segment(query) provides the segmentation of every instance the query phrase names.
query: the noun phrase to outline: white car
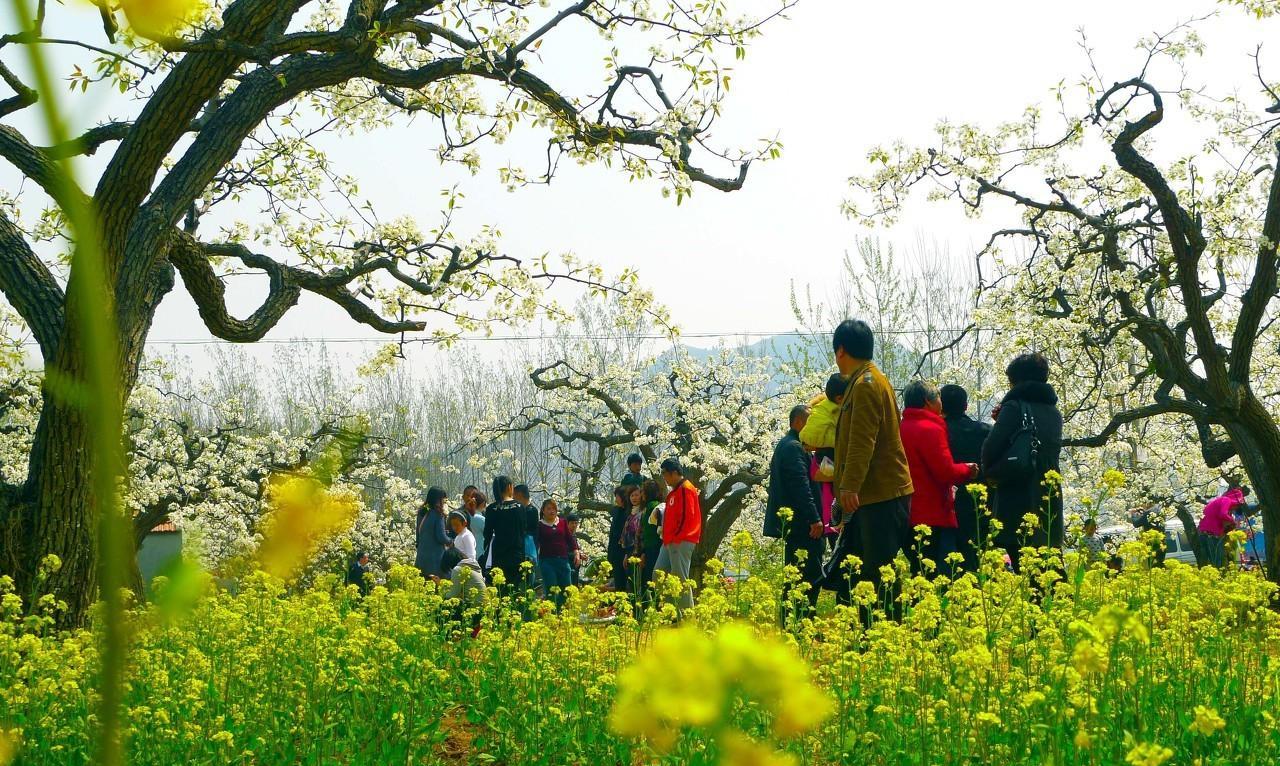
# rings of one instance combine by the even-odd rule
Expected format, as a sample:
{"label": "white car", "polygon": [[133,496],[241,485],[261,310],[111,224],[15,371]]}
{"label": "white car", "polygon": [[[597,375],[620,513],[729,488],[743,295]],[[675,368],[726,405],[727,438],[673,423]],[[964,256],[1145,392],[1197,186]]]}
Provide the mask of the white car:
{"label": "white car", "polygon": [[1192,565],[1196,564],[1195,554],[1191,543],[1186,536],[1184,524],[1176,518],[1167,521],[1165,525],[1166,560],[1171,559]]}

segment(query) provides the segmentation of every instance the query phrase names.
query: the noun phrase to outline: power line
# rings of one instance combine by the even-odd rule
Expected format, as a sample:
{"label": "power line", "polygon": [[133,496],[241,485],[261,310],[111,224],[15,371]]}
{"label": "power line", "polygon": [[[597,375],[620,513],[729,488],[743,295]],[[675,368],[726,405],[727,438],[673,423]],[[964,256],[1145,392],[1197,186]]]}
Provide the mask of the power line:
{"label": "power line", "polygon": [[[377,337],[305,337],[261,339],[251,344],[240,344],[216,338],[171,338],[149,339],[144,343],[149,346],[275,345],[342,344],[381,344],[402,342],[396,334]],[[599,334],[568,333],[562,334],[462,336],[450,340],[456,343],[489,342],[523,342],[557,340],[612,340],[619,336]],[[790,330],[775,332],[756,331],[698,332],[681,332],[678,339],[762,338],[783,337],[799,338],[810,337],[811,333]],[[920,335],[930,333],[945,335],[956,335],[965,332],[965,328],[931,328],[927,330],[878,330],[876,335]],[[636,340],[669,340],[671,335],[658,333],[627,336]],[[404,338],[403,343],[428,344],[438,342],[430,338]],[[1000,332],[1000,328],[967,328],[970,331]],[[38,343],[33,338],[20,341],[23,346],[34,346]]]}

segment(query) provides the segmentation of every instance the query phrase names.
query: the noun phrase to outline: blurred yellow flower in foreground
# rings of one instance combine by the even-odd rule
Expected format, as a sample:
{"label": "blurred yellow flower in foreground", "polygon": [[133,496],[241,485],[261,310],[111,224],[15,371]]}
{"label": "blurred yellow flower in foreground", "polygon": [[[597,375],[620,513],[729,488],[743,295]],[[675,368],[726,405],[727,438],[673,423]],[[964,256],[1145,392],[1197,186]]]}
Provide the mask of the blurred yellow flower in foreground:
{"label": "blurred yellow flower in foreground", "polygon": [[121,6],[131,26],[144,35],[171,35],[199,14],[205,7],[203,0],[121,0]]}
{"label": "blurred yellow flower in foreground", "polygon": [[[712,636],[691,625],[658,632],[647,650],[619,676],[619,692],[609,720],[614,731],[625,736],[644,738],[658,751],[669,751],[683,728],[720,729],[727,724],[735,695],[768,709],[773,718],[773,734],[789,738],[817,726],[831,714],[834,705],[829,695],[811,681],[808,665],[789,644],[771,635],[758,633],[745,623],[733,622],[722,625]],[[786,763],[767,747],[753,743],[742,734],[730,729],[721,732],[722,745],[726,748],[726,763]],[[767,752],[772,760],[761,760],[760,752]]]}
{"label": "blurred yellow flower in foreground", "polygon": [[9,732],[4,729],[0,728],[0,766],[7,766],[14,761],[17,754],[18,744],[15,737]]}
{"label": "blurred yellow flower in foreground", "polygon": [[722,751],[721,766],[796,766],[797,760],[793,755],[778,752],[771,746],[757,742],[737,731],[731,731],[721,739]]}
{"label": "blurred yellow flower in foreground", "polygon": [[260,563],[263,570],[286,580],[294,576],[325,541],[351,527],[359,508],[358,500],[349,494],[332,490],[316,479],[306,476],[279,475],[272,478],[267,491],[271,510],[264,520],[262,528],[264,539],[259,550]]}

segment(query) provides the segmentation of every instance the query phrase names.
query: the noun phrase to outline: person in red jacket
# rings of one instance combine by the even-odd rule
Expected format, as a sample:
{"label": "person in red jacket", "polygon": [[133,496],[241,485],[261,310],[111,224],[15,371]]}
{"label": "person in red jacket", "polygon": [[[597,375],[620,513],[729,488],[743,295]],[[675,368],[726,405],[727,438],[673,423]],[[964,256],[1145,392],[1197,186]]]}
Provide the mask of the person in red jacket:
{"label": "person in red jacket", "polygon": [[912,557],[919,563],[928,558],[935,564],[934,572],[951,575],[952,566],[946,560],[948,555],[959,550],[958,524],[954,506],[955,487],[976,478],[978,471],[976,464],[955,463],[951,454],[938,388],[917,379],[908,384],[903,393],[904,406],[901,435],[915,492],[911,499],[910,522],[912,529],[923,524],[931,529],[928,538]]}
{"label": "person in red jacket", "polygon": [[[683,466],[676,457],[664,459],[661,465],[663,479],[670,488],[662,521],[662,548],[658,556],[655,568],[688,581],[694,551],[701,538],[702,522],[699,492],[684,476]],[[692,590],[686,586],[677,607],[682,610],[693,606]]]}

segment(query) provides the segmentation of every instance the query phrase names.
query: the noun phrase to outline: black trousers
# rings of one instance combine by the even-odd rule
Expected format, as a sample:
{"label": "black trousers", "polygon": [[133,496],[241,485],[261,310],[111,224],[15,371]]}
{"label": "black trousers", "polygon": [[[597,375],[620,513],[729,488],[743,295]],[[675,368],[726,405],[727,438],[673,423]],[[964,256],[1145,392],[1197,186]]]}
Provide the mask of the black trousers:
{"label": "black trousers", "polygon": [[[823,556],[825,549],[825,544],[822,538],[814,539],[806,534],[802,536],[789,536],[784,543],[784,564],[794,566],[799,570],[801,582],[808,583],[807,596],[810,614],[816,605],[820,591],[823,574]],[[788,606],[792,603],[790,597],[790,586],[783,593],[784,605]],[[802,551],[804,560],[800,561]]]}
{"label": "black trousers", "polygon": [[[958,551],[963,555],[963,561],[960,567],[962,571],[977,572],[979,568],[980,542],[988,543],[985,529],[980,533],[978,516],[973,500],[967,496],[967,490],[963,487],[957,489],[955,508],[958,525]],[[960,493],[965,493],[966,497],[962,498]]]}
{"label": "black trousers", "polygon": [[[911,542],[909,520],[911,495],[895,499],[861,506],[846,524],[826,569],[825,584],[836,591],[838,602],[849,604],[850,582],[867,581],[873,584],[880,600],[888,600],[891,614],[897,614],[898,581],[895,577],[894,586],[886,591],[880,572],[881,567],[892,563],[899,552],[903,551]],[[860,573],[854,578],[841,564],[849,555],[858,556],[862,562]]]}

